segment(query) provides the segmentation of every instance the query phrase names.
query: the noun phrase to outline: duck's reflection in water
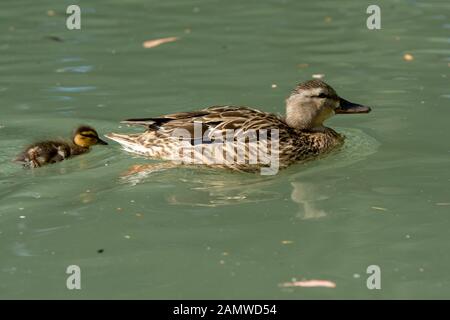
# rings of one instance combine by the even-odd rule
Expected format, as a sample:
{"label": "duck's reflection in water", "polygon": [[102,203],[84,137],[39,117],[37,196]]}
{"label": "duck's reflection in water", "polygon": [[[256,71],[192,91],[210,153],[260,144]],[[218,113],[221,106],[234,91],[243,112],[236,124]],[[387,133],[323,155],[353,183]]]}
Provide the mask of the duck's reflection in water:
{"label": "duck's reflection in water", "polygon": [[328,198],[328,197],[320,193],[320,189],[317,184],[306,182],[301,182],[297,181],[295,182],[291,182],[292,187],[291,200],[299,204],[299,210],[296,217],[303,219],[315,219],[324,217],[328,214],[323,210],[317,207],[317,202]]}
{"label": "duck's reflection in water", "polygon": [[[172,162],[158,162],[142,165],[134,165],[121,177],[124,182],[135,185],[147,181],[159,181],[163,184],[175,185],[175,191],[170,194],[167,199],[170,204],[179,205],[208,206],[216,206],[238,204],[249,202],[259,202],[276,199],[281,200],[288,198],[288,186],[293,188],[290,192],[290,199],[299,205],[297,217],[301,219],[313,219],[326,217],[328,213],[319,206],[322,200],[328,199],[325,191],[323,180],[317,179],[324,171],[345,167],[365,159],[372,154],[376,152],[380,144],[373,138],[358,129],[351,129],[344,128],[340,130],[347,137],[344,147],[336,153],[308,165],[295,165],[272,176],[263,176],[256,174],[244,174],[210,169],[198,168],[191,171],[184,169],[167,170],[178,166]],[[330,189],[329,195],[334,194]]]}
{"label": "duck's reflection in water", "polygon": [[[208,206],[213,207],[247,203],[289,199],[286,193],[290,191],[290,199],[300,206],[296,216],[301,219],[313,219],[327,216],[325,211],[317,207],[317,202],[329,198],[324,196],[319,185],[312,182],[302,182],[301,175],[263,176],[255,174],[246,174],[201,168],[190,170],[178,167],[176,164],[168,162],[160,162],[141,165],[134,165],[121,176],[122,181],[134,185],[150,181],[165,184],[169,183],[174,188],[166,197],[167,202],[172,205]],[[294,178],[296,181],[288,182]],[[292,187],[291,191],[287,187]]]}
{"label": "duck's reflection in water", "polygon": [[281,199],[283,196],[281,192],[271,187],[277,176],[263,176],[254,174],[230,172],[225,170],[218,170],[202,167],[193,168],[181,167],[173,163],[167,162],[161,162],[142,165],[134,165],[121,176],[122,181],[134,185],[150,181],[155,182],[159,181],[163,184],[170,184],[174,189],[166,198],[168,203],[173,205],[207,206],[211,207],[265,201],[277,199]]}

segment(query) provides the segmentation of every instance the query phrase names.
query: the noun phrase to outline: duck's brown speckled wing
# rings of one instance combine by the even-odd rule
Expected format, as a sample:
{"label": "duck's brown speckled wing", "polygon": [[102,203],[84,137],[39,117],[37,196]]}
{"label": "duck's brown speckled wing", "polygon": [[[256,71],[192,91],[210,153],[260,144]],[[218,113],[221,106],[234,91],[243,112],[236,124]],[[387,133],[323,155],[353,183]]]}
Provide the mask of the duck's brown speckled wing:
{"label": "duck's brown speckled wing", "polygon": [[201,123],[202,127],[202,135],[207,129],[212,132],[223,131],[229,129],[242,131],[278,128],[287,126],[281,118],[274,114],[264,112],[247,107],[225,106],[215,106],[196,111],[175,113],[152,118],[134,119],[129,119],[122,122],[133,125],[142,125],[147,127],[149,131],[157,131],[159,135],[168,135],[172,134],[174,130],[180,129],[184,129],[194,135],[194,123]]}

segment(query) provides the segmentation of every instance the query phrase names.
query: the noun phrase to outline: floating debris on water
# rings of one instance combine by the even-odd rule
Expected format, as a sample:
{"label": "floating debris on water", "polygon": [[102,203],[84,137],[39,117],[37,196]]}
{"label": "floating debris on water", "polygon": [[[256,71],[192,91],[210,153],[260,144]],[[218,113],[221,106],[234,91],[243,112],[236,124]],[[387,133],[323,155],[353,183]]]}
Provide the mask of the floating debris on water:
{"label": "floating debris on water", "polygon": [[104,249],[98,249],[97,252],[98,253],[100,254],[104,252]]}
{"label": "floating debris on water", "polygon": [[57,42],[62,42],[64,41],[61,37],[50,35],[52,36],[46,36],[43,38]]}
{"label": "floating debris on water", "polygon": [[313,73],[312,78],[317,79],[321,79],[325,77],[325,75],[323,74],[314,74]]}
{"label": "floating debris on water", "polygon": [[414,59],[414,58],[412,54],[406,53],[405,55],[404,53],[403,59],[406,61],[413,61]]}
{"label": "floating debris on water", "polygon": [[50,10],[47,11],[47,15],[50,16],[55,16],[56,14],[56,12],[55,11],[50,9]]}
{"label": "floating debris on water", "polygon": [[18,217],[21,219],[25,219],[27,217],[23,215],[22,215]]}
{"label": "floating debris on water", "polygon": [[386,208],[373,206],[371,208],[375,210],[382,211],[388,211],[388,209]]}
{"label": "floating debris on water", "polygon": [[129,235],[125,235],[124,238],[129,239],[132,237]]}
{"label": "floating debris on water", "polygon": [[273,84],[272,83],[271,88],[277,88],[277,84]]}
{"label": "floating debris on water", "polygon": [[437,206],[449,206],[450,204],[449,202],[444,202],[440,203],[436,203]]}
{"label": "floating debris on water", "polygon": [[332,17],[328,16],[324,18],[324,20],[326,23],[330,23],[332,21]]}
{"label": "floating debris on water", "polygon": [[284,240],[280,242],[285,245],[287,244],[291,244],[294,242],[290,240]]}
{"label": "floating debris on water", "polygon": [[334,288],[337,286],[334,282],[326,280],[307,280],[303,281],[299,281],[287,282],[280,284],[280,287],[319,287]]}
{"label": "floating debris on water", "polygon": [[93,194],[88,191],[80,194],[80,198],[81,202],[85,204],[93,202],[95,199],[95,194]]}
{"label": "floating debris on water", "polygon": [[157,39],[145,41],[143,43],[143,47],[146,48],[153,48],[166,43],[173,42],[179,40],[179,38],[177,37],[169,37],[165,38]]}

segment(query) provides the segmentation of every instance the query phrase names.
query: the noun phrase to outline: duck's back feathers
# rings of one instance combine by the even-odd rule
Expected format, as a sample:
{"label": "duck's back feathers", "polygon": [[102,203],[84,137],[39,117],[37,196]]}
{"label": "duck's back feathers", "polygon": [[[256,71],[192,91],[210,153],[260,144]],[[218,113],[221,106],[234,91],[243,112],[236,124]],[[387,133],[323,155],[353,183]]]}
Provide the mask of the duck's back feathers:
{"label": "duck's back feathers", "polygon": [[281,118],[273,114],[264,112],[247,107],[225,106],[215,106],[204,109],[190,112],[182,112],[170,114],[152,118],[130,119],[121,122],[132,125],[139,125],[146,126],[149,131],[157,131],[161,134],[171,135],[175,130],[184,129],[193,135],[194,133],[194,125],[197,123],[202,125],[202,134],[207,130],[213,131],[230,129],[235,130],[242,130],[244,131],[253,129],[258,130],[262,129],[279,128],[282,126],[287,126]]}
{"label": "duck's back feathers", "polygon": [[190,119],[194,118],[201,117],[209,113],[204,110],[197,111],[187,112],[182,112],[171,114],[150,118],[146,118],[128,119],[121,122],[122,123],[133,125],[150,126],[155,126],[153,125],[159,126],[165,123],[175,120],[186,119]]}

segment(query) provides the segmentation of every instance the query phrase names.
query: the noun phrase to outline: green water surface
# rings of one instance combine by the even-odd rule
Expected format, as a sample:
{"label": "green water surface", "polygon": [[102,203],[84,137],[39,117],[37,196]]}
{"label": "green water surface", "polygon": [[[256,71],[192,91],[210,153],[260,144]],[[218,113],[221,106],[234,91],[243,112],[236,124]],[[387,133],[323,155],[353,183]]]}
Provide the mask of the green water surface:
{"label": "green water surface", "polygon": [[[449,168],[450,70],[450,2],[446,0],[376,1],[381,9],[381,30],[366,29],[367,8],[374,1],[214,0],[181,0],[159,1],[133,0],[88,1],[10,0],[0,3],[0,298],[212,299],[407,298],[450,298],[450,172]],[[309,79],[318,73],[345,98],[372,106],[372,113],[365,115],[339,115],[327,124],[348,137],[344,150],[319,161],[291,167],[275,176],[268,176],[182,168],[156,171],[146,175],[126,176],[130,169],[151,161],[124,153],[116,143],[95,147],[89,154],[35,170],[25,170],[10,161],[26,144],[42,138],[67,137],[75,126],[83,122],[94,126],[101,134],[131,130],[119,125],[121,119],[193,110],[211,105],[247,105],[273,112],[284,113],[284,100],[296,83]],[[280,284],[296,279],[333,281],[336,288],[282,288]],[[82,9],[81,30],[66,30],[66,6],[77,3]],[[66,289],[66,267],[77,264],[81,269],[81,290]],[[368,290],[366,267],[377,264],[381,269],[381,290]],[[142,48],[143,41],[174,36],[180,40],[149,49]],[[411,54],[414,60],[405,62],[404,54]]]}

